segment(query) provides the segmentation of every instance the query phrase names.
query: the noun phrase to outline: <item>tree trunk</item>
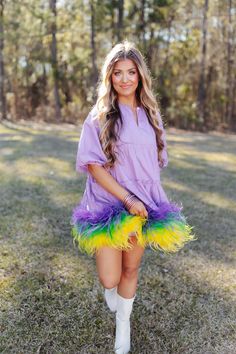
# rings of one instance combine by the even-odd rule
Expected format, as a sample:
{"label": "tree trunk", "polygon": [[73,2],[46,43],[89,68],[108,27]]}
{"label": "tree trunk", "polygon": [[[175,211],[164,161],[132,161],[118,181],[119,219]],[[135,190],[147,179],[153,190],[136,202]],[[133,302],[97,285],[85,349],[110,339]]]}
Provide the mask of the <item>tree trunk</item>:
{"label": "tree trunk", "polygon": [[141,4],[140,19],[140,23],[139,32],[140,40],[141,40],[144,51],[145,55],[146,53],[146,44],[145,33],[146,29],[145,16],[145,12],[146,0],[141,0]]}
{"label": "tree trunk", "polygon": [[57,30],[57,23],[56,25],[57,13],[56,4],[57,0],[50,0],[50,7],[52,15],[51,30],[52,41],[51,42],[51,58],[53,77],[54,90],[55,108],[56,119],[60,121],[61,119],[61,105],[59,93],[59,74],[57,56],[57,40],[56,36]]}
{"label": "tree trunk", "polygon": [[114,45],[115,41],[115,24],[114,13],[114,9],[115,5],[113,0],[112,3],[112,5],[110,9],[111,11],[111,40],[112,46]]}
{"label": "tree trunk", "polygon": [[3,23],[4,13],[4,0],[0,0],[0,112],[1,116],[0,119],[6,119],[6,102],[4,86],[4,55],[3,50],[4,52],[4,27]]}
{"label": "tree trunk", "polygon": [[92,0],[90,1],[91,15],[91,39],[92,57],[92,71],[91,78],[93,90],[93,101],[96,97],[96,86],[98,78],[98,71],[96,63],[96,53],[95,34],[95,16],[94,1]]}
{"label": "tree trunk", "polygon": [[124,0],[119,0],[118,3],[118,14],[117,31],[117,40],[120,41],[122,40],[123,28],[123,21],[124,5]]}
{"label": "tree trunk", "polygon": [[150,67],[151,73],[154,70],[153,65],[153,60],[154,54],[153,56],[154,48],[154,30],[151,26],[150,33],[150,38],[149,43],[148,50],[146,54],[147,62],[149,69]]}
{"label": "tree trunk", "polygon": [[205,80],[206,62],[207,40],[207,20],[208,4],[208,0],[205,0],[203,13],[202,32],[202,41],[201,56],[200,73],[198,89],[198,111],[200,119],[204,126],[202,126],[203,130],[205,130],[208,126],[208,124],[206,112],[206,104],[205,106],[206,98],[206,84]]}
{"label": "tree trunk", "polygon": [[[12,113],[11,118],[14,122],[15,119],[17,121],[19,116],[21,113],[19,109],[19,101],[18,96],[19,98],[19,92],[18,85],[19,81],[17,78],[19,77],[18,68],[18,61],[16,58],[14,61],[14,76],[12,80],[12,85],[14,96],[14,101],[12,109]],[[18,53],[18,43],[16,43],[15,46],[15,53]],[[27,85],[27,89],[28,91],[28,87]],[[27,82],[28,84],[28,79]],[[17,58],[17,55],[16,56]],[[25,115],[25,112],[24,113]]]}
{"label": "tree trunk", "polygon": [[232,103],[231,119],[231,128],[235,133],[236,131],[236,106],[235,102],[236,92],[236,77],[234,77],[234,81],[232,82],[234,82],[232,90],[232,101],[231,105]]}
{"label": "tree trunk", "polygon": [[226,98],[225,117],[225,119],[228,125],[230,125],[232,114],[232,103],[233,105],[232,99],[233,101],[232,93],[233,89],[232,70],[233,61],[232,54],[232,43],[233,39],[232,32],[233,34],[232,22],[232,18],[231,14],[232,8],[232,0],[228,0],[228,23],[227,54],[227,65],[226,86],[226,90],[225,94]]}

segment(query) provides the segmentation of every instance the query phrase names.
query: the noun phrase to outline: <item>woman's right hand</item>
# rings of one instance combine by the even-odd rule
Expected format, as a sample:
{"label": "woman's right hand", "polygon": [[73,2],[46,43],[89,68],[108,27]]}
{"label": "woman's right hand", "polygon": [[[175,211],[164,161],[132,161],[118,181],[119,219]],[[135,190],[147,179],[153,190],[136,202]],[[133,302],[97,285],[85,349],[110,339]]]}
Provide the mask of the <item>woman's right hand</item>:
{"label": "woman's right hand", "polygon": [[135,215],[137,215],[148,218],[148,213],[146,209],[144,203],[143,205],[142,201],[138,201],[136,202],[135,202],[129,210],[129,213]]}

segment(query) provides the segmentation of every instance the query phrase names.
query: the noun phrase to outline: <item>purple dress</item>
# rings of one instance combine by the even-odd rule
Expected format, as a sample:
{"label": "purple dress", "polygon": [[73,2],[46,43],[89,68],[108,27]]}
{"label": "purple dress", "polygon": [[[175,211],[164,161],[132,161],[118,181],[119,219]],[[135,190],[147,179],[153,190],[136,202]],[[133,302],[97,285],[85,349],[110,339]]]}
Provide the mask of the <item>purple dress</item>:
{"label": "purple dress", "polygon": [[162,155],[164,162],[162,167],[158,161],[158,156],[155,132],[149,122],[145,110],[141,106],[137,108],[138,123],[136,122],[131,107],[125,104],[118,103],[122,118],[123,124],[119,132],[119,138],[115,148],[117,159],[113,167],[107,170],[121,186],[134,194],[144,203],[148,213],[148,218],[129,214],[120,200],[104,189],[93,177],[88,171],[87,165],[91,163],[103,166],[107,162],[107,158],[102,149],[99,139],[99,127],[95,107],[91,110],[84,122],[79,142],[76,163],[76,171],[87,174],[86,187],[82,199],[73,210],[71,222],[72,228],[72,236],[76,240],[81,251],[93,254],[103,246],[108,246],[123,250],[128,250],[132,248],[129,239],[130,232],[136,232],[138,244],[144,247],[147,245],[165,252],[175,252],[183,247],[185,243],[195,239],[191,232],[192,228],[187,224],[186,219],[181,212],[182,207],[172,202],[170,203],[161,184],[160,171],[168,165],[168,159],[165,129],[160,115],[158,114],[157,119],[163,132],[162,137],[164,144]]}

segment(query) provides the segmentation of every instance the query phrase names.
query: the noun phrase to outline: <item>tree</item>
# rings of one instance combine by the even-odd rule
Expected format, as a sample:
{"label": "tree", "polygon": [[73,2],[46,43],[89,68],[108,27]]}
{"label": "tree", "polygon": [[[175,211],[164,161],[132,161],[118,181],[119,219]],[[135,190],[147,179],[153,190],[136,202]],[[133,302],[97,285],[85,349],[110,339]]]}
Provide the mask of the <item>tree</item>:
{"label": "tree", "polygon": [[56,3],[57,5],[57,0],[50,0],[50,8],[52,16],[51,23],[51,60],[53,77],[54,87],[55,110],[56,118],[57,120],[61,120],[61,105],[59,93],[59,74],[57,56],[57,40],[56,36],[57,32],[57,22],[56,24],[57,16],[57,10]]}
{"label": "tree", "polygon": [[4,81],[5,78],[4,73],[4,23],[3,25],[4,17],[4,0],[0,0],[0,112],[1,116],[0,119],[6,119],[6,102],[5,98]]}
{"label": "tree", "polygon": [[204,5],[203,11],[202,32],[202,39],[201,56],[200,69],[200,73],[198,89],[198,109],[200,118],[202,123],[203,123],[202,128],[206,128],[208,125],[206,111],[206,107],[205,103],[206,99],[206,84],[205,79],[206,63],[207,41],[207,20],[208,4],[208,0],[205,0]]}

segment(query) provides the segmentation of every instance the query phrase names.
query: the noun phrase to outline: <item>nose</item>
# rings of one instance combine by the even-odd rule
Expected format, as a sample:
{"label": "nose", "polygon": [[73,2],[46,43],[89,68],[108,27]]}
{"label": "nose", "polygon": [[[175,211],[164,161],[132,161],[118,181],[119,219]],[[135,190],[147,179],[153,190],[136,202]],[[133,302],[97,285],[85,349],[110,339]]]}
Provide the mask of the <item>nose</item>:
{"label": "nose", "polygon": [[122,81],[122,82],[126,83],[128,81],[127,74],[123,74]]}

